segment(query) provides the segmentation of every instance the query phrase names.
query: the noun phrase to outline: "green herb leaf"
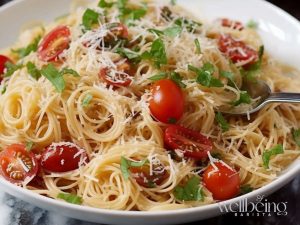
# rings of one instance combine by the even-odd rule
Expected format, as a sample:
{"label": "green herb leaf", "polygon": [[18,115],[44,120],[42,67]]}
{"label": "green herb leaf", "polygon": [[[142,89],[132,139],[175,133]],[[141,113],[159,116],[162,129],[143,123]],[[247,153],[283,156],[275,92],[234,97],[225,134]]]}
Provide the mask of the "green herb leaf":
{"label": "green herb leaf", "polygon": [[57,198],[62,199],[69,203],[81,205],[79,204],[82,204],[82,198],[76,195],[71,194],[67,193],[59,193],[57,197]]}
{"label": "green herb leaf", "polygon": [[115,4],[112,2],[107,2],[104,0],[100,0],[98,4],[98,7],[103,8],[110,8]]}
{"label": "green herb leaf", "polygon": [[129,59],[129,60],[133,60],[134,59],[138,60],[140,59],[140,55],[138,53],[133,51],[129,49],[123,48],[117,48],[116,51],[116,53],[120,54],[120,55]]}
{"label": "green herb leaf", "polygon": [[250,104],[251,102],[251,98],[247,91],[242,91],[240,94],[240,98],[236,101],[232,103],[234,104],[232,105],[237,106],[241,104]]}
{"label": "green herb leaf", "polygon": [[249,185],[244,185],[240,187],[240,194],[243,195],[249,193],[253,191],[253,188]]}
{"label": "green herb leaf", "polygon": [[249,69],[245,70],[246,69],[242,69],[241,72],[244,77],[249,80],[255,80],[255,77],[257,73],[261,70],[262,60],[264,52],[264,46],[260,46],[259,51],[258,53],[259,57],[258,61],[251,65]]}
{"label": "green herb leaf", "polygon": [[292,129],[292,135],[294,140],[296,144],[300,147],[300,129],[294,130],[296,129]]}
{"label": "green herb leaf", "polygon": [[164,32],[156,29],[148,29],[148,31],[155,34],[159,36],[164,34]]}
{"label": "green herb leaf", "polygon": [[168,77],[168,74],[164,72],[162,72],[149,78],[148,79],[152,81],[156,81],[160,80],[165,79]]}
{"label": "green herb leaf", "polygon": [[100,14],[97,12],[93,10],[88,8],[84,13],[82,19],[82,23],[85,29],[87,30],[91,30],[91,29],[94,24],[98,24],[99,21],[98,21]]}
{"label": "green herb leaf", "polygon": [[232,72],[226,71],[221,71],[220,74],[221,76],[227,78],[229,82],[227,83],[231,86],[235,86],[234,75]]}
{"label": "green herb leaf", "polygon": [[22,68],[24,66],[22,65],[14,64],[10,62],[6,62],[5,64],[6,72],[4,75],[4,77],[8,77],[12,76],[14,72]]}
{"label": "green herb leaf", "polygon": [[42,68],[41,73],[44,76],[51,82],[57,91],[61,93],[65,88],[65,82],[63,77],[61,73],[50,63],[46,67]]}
{"label": "green herb leaf", "polygon": [[253,29],[257,29],[258,27],[258,23],[256,21],[252,20],[248,21],[248,23],[246,25],[247,27]]}
{"label": "green herb leaf", "polygon": [[222,158],[222,154],[218,152],[211,152],[211,155],[213,158],[221,160]]}
{"label": "green herb leaf", "polygon": [[140,167],[146,164],[147,163],[149,163],[149,160],[147,159],[145,159],[139,162],[137,162],[129,160],[122,156],[121,159],[121,171],[126,181],[128,179],[130,175],[129,168],[132,167]]}
{"label": "green herb leaf", "polygon": [[263,153],[262,158],[264,167],[267,169],[269,168],[269,162],[271,158],[271,156],[278,155],[278,154],[282,154],[284,152],[283,147],[283,145],[279,144],[269,150],[265,150]]}
{"label": "green herb leaf", "polygon": [[156,39],[152,44],[150,52],[144,52],[142,56],[145,59],[152,59],[157,67],[159,67],[163,64],[167,64],[167,57],[164,44],[162,40],[160,39]]}
{"label": "green herb leaf", "polygon": [[1,94],[4,94],[5,93],[7,89],[7,85],[3,85],[5,86],[2,88]]}
{"label": "green herb leaf", "polygon": [[138,20],[144,16],[145,15],[146,15],[147,10],[144,8],[140,8],[138,9],[133,9],[129,10],[130,12],[127,17],[127,19],[132,20]]}
{"label": "green herb leaf", "polygon": [[35,38],[33,42],[26,47],[25,48],[21,48],[14,50],[12,50],[13,52],[18,54],[20,58],[23,58],[28,55],[32,52],[33,52],[37,51],[39,40],[40,42],[41,36],[37,36],[39,37]]}
{"label": "green herb leaf", "polygon": [[176,124],[177,120],[176,118],[172,118],[172,117],[168,119],[168,123],[171,124]]}
{"label": "green herb leaf", "polygon": [[188,64],[188,69],[191,71],[195,72],[197,74],[196,81],[198,83],[206,87],[222,87],[224,86],[222,82],[218,79],[214,77],[213,76],[213,72],[214,74],[215,70],[214,66],[210,63],[205,63],[202,68],[197,68],[193,66],[189,65]]}
{"label": "green herb leaf", "polygon": [[167,36],[170,37],[175,37],[179,35],[182,31],[182,28],[179,26],[175,26],[167,28],[162,32]]}
{"label": "green herb leaf", "polygon": [[196,48],[196,54],[199,54],[197,55],[201,54],[201,48],[199,40],[196,38],[194,41]]}
{"label": "green herb leaf", "polygon": [[28,143],[27,141],[25,147],[26,151],[30,151],[32,148],[34,144],[32,141],[29,141]]}
{"label": "green herb leaf", "polygon": [[175,198],[181,201],[203,201],[204,199],[204,194],[202,190],[199,185],[200,185],[200,178],[197,176],[192,176],[194,177],[190,178],[184,186],[177,186],[174,191],[174,194]]}
{"label": "green herb leaf", "polygon": [[69,74],[74,76],[75,77],[80,77],[80,76],[75,70],[68,68],[64,68],[60,71],[61,75]]}
{"label": "green herb leaf", "polygon": [[40,70],[36,68],[35,64],[31,62],[28,62],[26,65],[28,73],[36,80],[38,80],[41,76],[41,72]]}
{"label": "green herb leaf", "polygon": [[186,28],[188,32],[193,32],[198,30],[202,25],[201,23],[191,20],[184,18],[179,18],[175,20],[174,24],[175,24],[182,28]]}
{"label": "green herb leaf", "polygon": [[225,118],[223,116],[221,112],[217,112],[216,117],[215,116],[216,120],[221,128],[223,132],[225,132],[229,130],[229,125]]}
{"label": "green herb leaf", "polygon": [[176,0],[172,0],[170,1],[171,5],[176,5]]}
{"label": "green herb leaf", "polygon": [[171,81],[172,79],[176,84],[182,88],[186,88],[186,84],[185,84],[182,82],[183,78],[181,77],[179,73],[173,72],[171,72],[170,77]]}
{"label": "green herb leaf", "polygon": [[84,98],[82,102],[82,105],[83,107],[87,107],[90,103],[93,98],[94,97],[90,94],[87,94]]}

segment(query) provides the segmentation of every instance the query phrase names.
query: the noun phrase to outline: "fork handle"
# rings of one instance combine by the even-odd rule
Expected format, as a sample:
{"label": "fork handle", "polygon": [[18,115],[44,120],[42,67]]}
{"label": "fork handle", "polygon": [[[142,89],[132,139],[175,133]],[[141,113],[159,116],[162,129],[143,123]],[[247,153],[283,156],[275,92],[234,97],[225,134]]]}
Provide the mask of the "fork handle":
{"label": "fork handle", "polygon": [[277,93],[271,93],[267,100],[265,101],[270,102],[278,102],[295,103],[300,103],[300,93],[289,93],[283,92],[279,92]]}

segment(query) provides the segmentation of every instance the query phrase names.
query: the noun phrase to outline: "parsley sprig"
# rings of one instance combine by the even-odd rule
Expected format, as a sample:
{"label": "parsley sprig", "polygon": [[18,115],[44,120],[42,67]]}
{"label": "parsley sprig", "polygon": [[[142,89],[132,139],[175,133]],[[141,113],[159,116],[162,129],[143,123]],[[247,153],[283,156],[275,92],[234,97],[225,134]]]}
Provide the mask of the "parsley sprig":
{"label": "parsley sprig", "polygon": [[176,72],[162,72],[160,73],[155,75],[149,78],[148,79],[152,81],[156,81],[169,78],[170,79],[175,82],[178,86],[182,88],[186,88],[186,84],[182,82],[183,79],[181,75],[180,77],[180,74]]}
{"label": "parsley sprig", "polygon": [[283,149],[283,145],[279,144],[274,147],[268,150],[265,150],[263,153],[262,158],[264,167],[267,169],[269,168],[269,162],[272,156],[279,155],[277,154],[281,154],[285,151]]}
{"label": "parsley sprig", "polygon": [[215,118],[219,125],[222,130],[222,132],[225,132],[229,130],[229,124],[223,116],[221,112],[217,112],[216,115],[216,117]]}
{"label": "parsley sprig", "polygon": [[147,158],[143,160],[138,162],[129,160],[122,156],[121,159],[121,171],[125,180],[129,180],[128,179],[130,175],[130,170],[129,172],[130,167],[141,167],[150,162],[149,161]]}
{"label": "parsley sprig", "polygon": [[36,52],[38,47],[38,44],[41,38],[41,36],[39,36],[35,38],[32,43],[31,43],[27,46],[23,48],[16,49],[12,49],[12,52],[18,54],[19,58],[23,58],[28,55],[32,52]]}
{"label": "parsley sprig", "polygon": [[82,204],[82,198],[76,195],[68,193],[59,193],[57,196],[57,198],[62,199],[69,203],[74,204],[78,204],[78,205]]}

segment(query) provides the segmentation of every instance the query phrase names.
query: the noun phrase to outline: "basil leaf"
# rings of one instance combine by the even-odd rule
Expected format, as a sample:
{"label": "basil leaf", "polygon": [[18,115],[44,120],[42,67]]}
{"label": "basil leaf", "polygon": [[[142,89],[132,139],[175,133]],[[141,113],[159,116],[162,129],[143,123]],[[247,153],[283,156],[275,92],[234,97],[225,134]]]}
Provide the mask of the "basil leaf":
{"label": "basil leaf", "polygon": [[41,38],[41,36],[37,36],[39,37],[35,38],[33,42],[26,47],[17,49],[15,50],[13,50],[11,51],[18,54],[20,58],[23,58],[28,55],[32,52],[36,52],[38,47],[38,44]]}
{"label": "basil leaf", "polygon": [[156,29],[154,29],[150,28],[152,29],[148,29],[148,31],[155,34],[159,36],[164,34],[164,32]]}
{"label": "basil leaf", "polygon": [[142,58],[147,59],[152,59],[157,67],[160,67],[162,63],[163,64],[167,64],[167,57],[164,44],[162,40],[160,39],[156,39],[152,44],[150,52],[144,52],[142,56]]}
{"label": "basil leaf", "polygon": [[249,193],[253,191],[253,188],[249,185],[244,185],[240,187],[240,194],[243,195]]}
{"label": "basil leaf", "polygon": [[110,8],[115,4],[113,2],[109,2],[109,3],[104,0],[100,0],[98,4],[98,7],[103,8]]}
{"label": "basil leaf", "polygon": [[67,193],[59,193],[57,196],[57,198],[62,199],[69,203],[81,205],[79,204],[82,204],[82,198],[76,195],[71,194]]}
{"label": "basil leaf", "polygon": [[194,41],[196,48],[196,54],[199,54],[197,55],[201,54],[201,48],[199,40],[196,38]]}
{"label": "basil leaf", "polygon": [[221,71],[220,74],[221,76],[227,78],[229,82],[228,81],[229,86],[235,86],[234,75],[232,72],[226,71]]}
{"label": "basil leaf", "polygon": [[64,68],[60,71],[61,75],[69,74],[74,76],[75,77],[80,77],[80,76],[75,70],[68,68]]}
{"label": "basil leaf", "polygon": [[128,15],[128,19],[134,20],[138,20],[144,16],[145,15],[146,15],[147,10],[143,8],[138,8],[140,9],[134,9],[128,10],[131,12]]}
{"label": "basil leaf", "polygon": [[294,130],[296,129],[292,129],[292,135],[294,140],[296,144],[300,147],[300,129]]}
{"label": "basil leaf", "polygon": [[216,116],[216,120],[218,123],[223,132],[225,132],[229,130],[229,125],[225,118],[223,116],[221,112],[217,112]]}
{"label": "basil leaf", "polygon": [[4,85],[4,86],[1,91],[1,94],[4,94],[5,93],[7,89],[7,85]]}
{"label": "basil leaf", "polygon": [[32,148],[34,144],[32,141],[29,141],[28,143],[27,141],[25,147],[26,151],[30,151]]}
{"label": "basil leaf", "polygon": [[149,78],[148,79],[152,81],[156,81],[160,80],[165,79],[168,77],[168,74],[164,72],[163,72],[161,73],[160,73]]}
{"label": "basil leaf", "polygon": [[51,82],[57,91],[61,93],[65,88],[65,83],[64,79],[62,75],[53,65],[54,64],[48,64],[46,67],[42,68],[41,73],[44,76]]}
{"label": "basil leaf", "polygon": [[283,145],[279,144],[269,150],[265,150],[262,156],[263,164],[266,169],[270,168],[269,167],[269,162],[271,158],[271,156],[278,155],[278,154],[282,154],[284,152],[283,147]]}
{"label": "basil leaf", "polygon": [[198,22],[192,20],[188,20],[188,19],[181,17],[183,18],[179,18],[174,21],[174,25],[175,24],[182,28],[186,28],[188,32],[193,32],[199,29],[200,26],[202,26],[202,24]]}
{"label": "basil leaf", "polygon": [[248,23],[246,25],[247,27],[253,29],[257,29],[258,27],[258,23],[256,21],[252,20],[248,21]]}
{"label": "basil leaf", "polygon": [[31,62],[28,62],[26,65],[28,73],[36,80],[38,80],[41,76],[41,72],[40,70],[36,68],[35,64]]}
{"label": "basil leaf", "polygon": [[167,36],[170,37],[175,37],[179,35],[182,31],[182,28],[179,26],[175,26],[167,28],[162,32]]}
{"label": "basil leaf", "polygon": [[185,84],[181,81],[184,79],[180,76],[181,75],[175,72],[171,72],[170,77],[170,79],[174,81],[176,84],[182,88],[186,88],[186,84]]}
{"label": "basil leaf", "polygon": [[85,107],[87,107],[90,103],[93,97],[91,94],[87,94],[84,98],[82,102],[82,106]]}
{"label": "basil leaf", "polygon": [[140,59],[140,55],[136,52],[133,51],[129,49],[123,48],[117,48],[116,51],[116,53],[120,54],[122,56],[127,58],[131,60],[134,59]]}
{"label": "basil leaf", "polygon": [[177,200],[184,201],[203,201],[204,199],[204,194],[202,190],[199,185],[200,185],[200,178],[197,176],[192,176],[194,177],[190,178],[184,186],[177,186],[174,191],[174,195]]}
{"label": "basil leaf", "polygon": [[22,68],[24,66],[22,65],[14,64],[10,62],[6,62],[5,64],[6,72],[4,75],[4,77],[8,77],[12,76],[14,72]]}
{"label": "basil leaf", "polygon": [[145,159],[139,162],[131,161],[122,156],[121,159],[121,171],[123,175],[125,180],[127,180],[128,179],[130,175],[129,168],[132,167],[140,167],[146,164],[147,163],[149,163],[149,160],[147,159]]}
{"label": "basil leaf", "polygon": [[215,70],[214,66],[210,63],[205,63],[202,68],[197,68],[193,66],[189,65],[188,64],[188,69],[191,71],[197,73],[196,82],[206,87],[222,87],[224,86],[222,82],[218,79],[214,77],[213,76],[213,72],[214,74]]}
{"label": "basil leaf", "polygon": [[241,104],[250,104],[251,102],[251,98],[247,92],[248,91],[243,91],[240,93],[240,98],[236,101],[232,103],[234,104],[232,105],[237,106]]}
{"label": "basil leaf", "polygon": [[100,21],[98,21],[100,14],[97,12],[93,10],[88,8],[84,13],[82,19],[82,23],[85,29],[87,30],[91,30],[91,29],[93,25],[98,23]]}

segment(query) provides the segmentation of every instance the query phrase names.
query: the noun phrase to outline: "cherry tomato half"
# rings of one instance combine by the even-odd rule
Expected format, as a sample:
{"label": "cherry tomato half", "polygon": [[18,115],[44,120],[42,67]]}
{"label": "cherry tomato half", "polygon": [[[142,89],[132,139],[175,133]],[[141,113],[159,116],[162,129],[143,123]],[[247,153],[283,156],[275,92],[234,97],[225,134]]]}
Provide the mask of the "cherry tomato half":
{"label": "cherry tomato half", "polygon": [[130,75],[131,71],[131,67],[129,63],[125,62],[119,65],[118,65],[116,70],[110,69],[106,67],[107,68],[104,68],[100,69],[99,76],[101,78],[107,83],[114,86],[123,86],[125,87],[130,85],[132,81],[132,77]]}
{"label": "cherry tomato half", "polygon": [[205,171],[203,175],[203,180],[204,184],[209,191],[213,194],[213,198],[216,200],[225,200],[230,199],[238,195],[240,188],[240,181],[239,174],[233,169],[231,169],[224,165],[223,163],[219,162],[215,162],[214,165],[218,168],[216,169],[211,165],[208,166]]}
{"label": "cherry tomato half", "polygon": [[173,150],[179,150],[183,151],[184,156],[192,158],[199,160],[207,158],[207,152],[212,150],[212,143],[209,138],[206,137],[200,133],[184,127],[177,125],[171,125],[165,130],[164,137],[165,145]]}
{"label": "cherry tomato half", "polygon": [[60,54],[66,49],[69,47],[71,33],[69,28],[66,26],[58,26],[47,34],[43,39],[38,48],[38,55],[40,60],[47,62],[51,61],[55,61]]}
{"label": "cherry tomato half", "polygon": [[34,154],[25,150],[25,145],[21,144],[14,144],[9,146],[4,150],[0,154],[0,173],[4,178],[12,183],[19,184],[26,180],[28,182],[33,179],[36,175],[38,171],[38,163],[36,158]]}
{"label": "cherry tomato half", "polygon": [[4,74],[5,66],[5,65],[7,62],[11,62],[12,64],[12,60],[11,60],[7,57],[3,55],[0,55],[0,82],[3,78],[2,75]]}
{"label": "cherry tomato half", "polygon": [[131,176],[134,178],[139,185],[148,188],[152,188],[158,185],[162,184],[162,183],[168,176],[168,174],[166,170],[163,165],[159,164],[160,165],[153,165],[152,168],[152,174],[150,174],[150,165],[144,165],[140,167],[130,167]]}
{"label": "cherry tomato half", "polygon": [[80,167],[80,163],[86,162],[87,160],[87,156],[85,151],[73,143],[69,142],[64,142],[62,143],[53,143],[49,146],[46,148],[41,157],[41,166],[46,170],[50,172],[66,172],[74,170],[79,168]]}
{"label": "cherry tomato half", "polygon": [[238,21],[231,20],[227,18],[223,18],[222,20],[221,18],[221,25],[224,27],[228,27],[233,29],[238,30],[240,31],[244,29],[244,27],[242,23]]}
{"label": "cherry tomato half", "polygon": [[249,60],[248,64],[251,64],[257,61],[259,57],[257,51],[251,48],[244,43],[245,42],[235,40],[231,35],[225,34],[227,35],[220,35],[218,42],[218,45],[221,52],[222,52],[233,61],[231,62],[235,63]]}
{"label": "cherry tomato half", "polygon": [[174,123],[179,120],[182,116],[184,111],[184,105],[185,103],[184,96],[180,88],[171,80],[167,79],[163,79],[156,82],[151,88],[151,98],[149,102],[150,111],[155,118],[160,121],[164,123]]}

